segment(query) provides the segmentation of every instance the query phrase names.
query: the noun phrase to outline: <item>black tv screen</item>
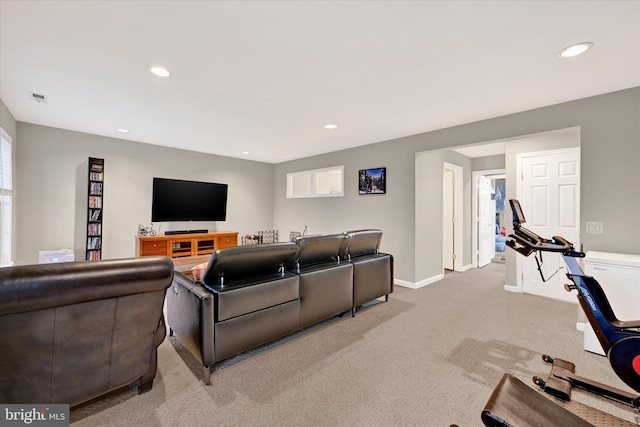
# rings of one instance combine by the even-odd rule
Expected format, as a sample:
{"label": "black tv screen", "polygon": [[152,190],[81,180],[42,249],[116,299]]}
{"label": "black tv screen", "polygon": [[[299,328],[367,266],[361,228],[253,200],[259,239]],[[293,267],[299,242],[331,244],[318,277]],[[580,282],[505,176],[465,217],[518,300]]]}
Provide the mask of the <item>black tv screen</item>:
{"label": "black tv screen", "polygon": [[179,221],[226,221],[227,192],[229,186],[225,184],[182,180],[159,178],[153,178],[152,210],[151,221],[156,222]]}

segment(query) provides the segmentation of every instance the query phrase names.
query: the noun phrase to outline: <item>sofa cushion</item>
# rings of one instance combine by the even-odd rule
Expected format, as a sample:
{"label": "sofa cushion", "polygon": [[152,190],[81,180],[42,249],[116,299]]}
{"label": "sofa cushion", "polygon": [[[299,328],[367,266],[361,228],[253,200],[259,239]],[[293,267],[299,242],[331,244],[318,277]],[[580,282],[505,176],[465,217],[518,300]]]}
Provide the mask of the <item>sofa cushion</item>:
{"label": "sofa cushion", "polygon": [[201,282],[203,278],[205,272],[209,262],[205,262],[194,266],[190,269],[192,274],[193,279],[197,282]]}

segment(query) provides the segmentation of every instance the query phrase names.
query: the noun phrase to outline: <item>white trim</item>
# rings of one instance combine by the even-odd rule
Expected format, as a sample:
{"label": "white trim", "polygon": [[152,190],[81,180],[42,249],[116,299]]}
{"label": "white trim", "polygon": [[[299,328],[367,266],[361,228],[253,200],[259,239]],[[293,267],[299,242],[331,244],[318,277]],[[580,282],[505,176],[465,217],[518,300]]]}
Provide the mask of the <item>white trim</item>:
{"label": "white trim", "polygon": [[12,139],[6,131],[1,127],[0,128],[0,136],[10,143],[12,142]]}
{"label": "white trim", "polygon": [[472,264],[468,264],[461,267],[460,270],[457,270],[455,271],[464,272],[473,268],[474,268]]}
{"label": "white trim", "polygon": [[[0,181],[2,181],[2,188],[0,188],[0,197],[8,203],[0,203],[0,218],[2,218],[0,225],[0,266],[8,265],[12,265],[12,259],[15,255],[15,243],[14,239],[16,211],[14,199],[15,195],[15,166],[14,161],[16,153],[12,143],[12,139],[4,129],[0,127],[0,134],[2,141],[6,141],[9,151],[9,159],[3,159],[0,155],[0,162],[9,161],[4,165],[8,165],[9,171],[4,170],[0,164],[0,174],[4,175],[7,172],[9,172],[8,176],[9,182],[4,182],[0,175]],[[3,188],[6,184],[8,188]]]}
{"label": "white trim", "polygon": [[[465,271],[459,266],[463,261],[464,252],[463,225],[464,221],[463,212],[463,189],[464,185],[463,176],[464,167],[443,161],[443,199],[441,202],[443,211],[442,238],[441,254],[444,252],[444,209],[445,185],[444,174],[446,170],[452,170],[454,173],[454,179],[456,183],[454,186],[454,215],[455,219],[454,228],[454,253],[456,262],[454,262],[454,271],[458,272]],[[444,257],[443,255],[442,266],[442,270],[444,275]]]}
{"label": "white trim", "polygon": [[394,284],[405,287],[413,289],[417,289],[428,285],[436,282],[444,278],[444,274],[438,274],[438,275],[422,280],[418,282],[410,282],[397,279],[394,280]]}
{"label": "white trim", "polygon": [[[286,178],[286,198],[313,198],[336,197],[344,197],[344,165],[339,166],[335,166],[310,170],[287,173]],[[339,192],[333,192],[329,194],[316,194],[316,180],[319,173],[328,171],[335,171],[340,173],[340,185],[341,187]],[[308,175],[310,183],[309,193],[305,194],[292,194],[291,184],[293,176],[300,176],[303,175]]]}

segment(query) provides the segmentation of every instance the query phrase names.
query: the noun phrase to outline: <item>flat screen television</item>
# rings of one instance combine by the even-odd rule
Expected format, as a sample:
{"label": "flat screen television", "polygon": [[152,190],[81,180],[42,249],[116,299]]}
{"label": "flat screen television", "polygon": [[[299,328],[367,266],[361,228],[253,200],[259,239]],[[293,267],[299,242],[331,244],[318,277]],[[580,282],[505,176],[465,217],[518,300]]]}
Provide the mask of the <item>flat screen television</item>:
{"label": "flat screen television", "polygon": [[152,212],[151,222],[186,221],[226,221],[226,213],[228,184],[223,184],[183,180],[160,178],[155,177],[153,181]]}

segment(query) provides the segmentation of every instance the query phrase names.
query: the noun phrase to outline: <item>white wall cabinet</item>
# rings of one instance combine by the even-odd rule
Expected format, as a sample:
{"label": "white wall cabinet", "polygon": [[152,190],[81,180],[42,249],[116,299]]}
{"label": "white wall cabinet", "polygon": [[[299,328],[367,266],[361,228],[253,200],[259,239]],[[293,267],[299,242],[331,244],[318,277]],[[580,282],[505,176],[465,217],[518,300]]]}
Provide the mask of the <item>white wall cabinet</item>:
{"label": "white wall cabinet", "polygon": [[[601,285],[617,318],[624,321],[640,319],[640,255],[621,254],[589,251],[584,259],[584,270],[586,274],[595,278]],[[590,324],[586,322],[584,329],[584,349],[597,354],[605,355],[603,350]]]}

